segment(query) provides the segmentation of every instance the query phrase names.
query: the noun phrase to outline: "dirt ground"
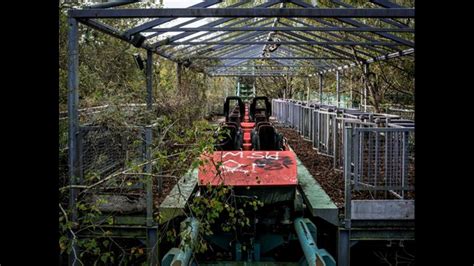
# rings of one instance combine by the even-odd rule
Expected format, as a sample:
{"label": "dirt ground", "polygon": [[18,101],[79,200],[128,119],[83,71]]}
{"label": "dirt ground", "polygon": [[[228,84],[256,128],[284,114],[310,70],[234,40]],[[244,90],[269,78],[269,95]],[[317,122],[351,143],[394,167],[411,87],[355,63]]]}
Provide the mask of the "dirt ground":
{"label": "dirt ground", "polygon": [[287,138],[289,144],[303,164],[322,187],[339,208],[343,206],[344,200],[344,179],[341,171],[335,171],[333,167],[333,159],[329,157],[319,154],[312,146],[312,142],[305,140],[293,129],[280,126],[276,126],[278,131],[283,134],[285,138]]}

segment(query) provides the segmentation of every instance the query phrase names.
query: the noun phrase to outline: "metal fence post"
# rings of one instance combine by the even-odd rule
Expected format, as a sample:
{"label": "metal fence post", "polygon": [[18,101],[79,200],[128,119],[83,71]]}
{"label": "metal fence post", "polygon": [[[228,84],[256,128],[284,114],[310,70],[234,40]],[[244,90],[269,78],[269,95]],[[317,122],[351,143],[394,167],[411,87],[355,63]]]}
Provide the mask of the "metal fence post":
{"label": "metal fence post", "polygon": [[305,84],[307,88],[307,95],[306,99],[307,97],[307,102],[309,102],[310,98],[310,88],[309,81],[309,77],[308,75],[305,79]]}
{"label": "metal fence post", "polygon": [[352,148],[353,130],[351,126],[347,126],[344,131],[344,168],[345,190],[345,201],[344,228],[338,228],[338,265],[343,266],[350,266],[350,251],[351,243],[350,239],[351,219],[351,178],[352,170],[351,172],[352,154]]}
{"label": "metal fence post", "polygon": [[367,98],[368,90],[367,92],[368,80],[369,66],[368,64],[364,64],[364,76],[365,74],[364,81],[364,112],[367,112]]}
{"label": "metal fence post", "polygon": [[[351,178],[352,172],[351,166],[353,154],[352,148],[353,132],[358,132],[354,130],[350,126],[345,128],[344,135],[345,133],[344,140],[344,169],[345,191],[345,220],[345,228],[350,230],[351,224]],[[355,176],[358,173],[354,173]],[[353,151],[356,152],[358,151]]]}
{"label": "metal fence post", "polygon": [[341,107],[340,106],[340,74],[338,69],[336,72],[336,94],[337,108]]}
{"label": "metal fence post", "polygon": [[402,198],[405,198],[405,192],[407,183],[408,185],[408,180],[406,180],[408,175],[408,158],[409,136],[410,132],[409,131],[405,131],[400,133],[404,134],[403,135],[403,140],[402,145],[403,143],[402,150],[402,173],[401,188],[402,186],[401,194]]}
{"label": "metal fence post", "polygon": [[147,96],[146,100],[147,106],[147,110],[150,111],[152,110],[153,96],[152,82],[153,74],[153,54],[151,50],[147,50],[146,72],[146,80]]}

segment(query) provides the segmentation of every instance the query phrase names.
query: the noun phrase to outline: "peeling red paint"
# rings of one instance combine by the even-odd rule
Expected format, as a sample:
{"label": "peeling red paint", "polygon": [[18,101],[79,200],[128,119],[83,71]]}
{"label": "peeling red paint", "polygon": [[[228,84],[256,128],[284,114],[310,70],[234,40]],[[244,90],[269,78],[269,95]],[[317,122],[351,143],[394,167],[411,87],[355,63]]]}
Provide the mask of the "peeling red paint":
{"label": "peeling red paint", "polygon": [[[221,184],[235,186],[288,186],[297,185],[297,172],[296,157],[293,151],[219,151],[204,157],[210,161],[199,169],[198,179],[200,185],[217,185]],[[219,171],[215,168],[219,168],[220,172]]]}

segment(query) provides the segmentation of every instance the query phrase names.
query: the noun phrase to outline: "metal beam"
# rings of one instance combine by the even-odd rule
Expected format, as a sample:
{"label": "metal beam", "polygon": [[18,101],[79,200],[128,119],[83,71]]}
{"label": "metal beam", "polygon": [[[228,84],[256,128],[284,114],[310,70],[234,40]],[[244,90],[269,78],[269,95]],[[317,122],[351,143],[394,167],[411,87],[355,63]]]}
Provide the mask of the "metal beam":
{"label": "metal beam", "polygon": [[201,59],[216,60],[220,60],[241,59],[250,59],[269,60],[273,60],[277,59],[282,60],[352,60],[350,59],[345,58],[329,57],[297,57],[299,56],[291,57],[224,57],[211,57],[201,56],[199,57],[194,57],[191,59]]}
{"label": "metal beam", "polygon": [[160,28],[155,28],[147,30],[147,32],[189,32],[198,32],[202,31],[215,32],[225,31],[229,32],[252,31],[305,31],[328,32],[332,31],[349,32],[412,32],[412,34],[415,30],[411,28],[384,28],[362,27],[230,27],[225,26],[221,27],[182,27]]}
{"label": "metal beam", "polygon": [[[260,32],[254,32],[247,34],[241,34],[237,36],[227,36],[223,37],[222,36],[227,35],[230,33],[226,32],[225,33],[214,36],[200,41],[210,40],[215,39],[221,37],[218,41],[223,41],[231,39],[234,41],[239,41],[249,39],[249,38],[257,36],[261,34]],[[205,53],[209,51],[218,51],[217,49],[221,48],[224,48],[220,50],[231,49],[233,48],[228,46],[224,47],[221,45],[218,45],[214,46],[208,47],[204,49],[204,47],[200,48],[196,48],[195,46],[190,46],[182,48],[175,49],[175,50],[182,51],[192,48],[196,49],[192,49],[189,51],[185,53],[187,54],[196,54]],[[250,17],[249,19],[245,19],[236,23],[231,23],[232,25],[239,24],[252,19]],[[259,26],[267,26],[271,24],[271,22],[267,23],[265,23]],[[188,42],[196,38],[192,38],[187,40]],[[259,20],[260,23],[268,19],[264,19],[260,21]],[[169,49],[172,47],[167,47],[169,48],[163,48],[165,49]]]}
{"label": "metal beam", "polygon": [[[221,52],[217,53],[212,53],[208,55],[204,55],[206,56],[213,57],[226,57],[239,56],[244,55],[242,54],[256,49],[256,47],[254,46],[249,46],[242,49],[231,51],[233,50],[227,51],[224,53]],[[253,53],[256,55],[257,55],[255,52]],[[204,56],[202,55],[197,55],[200,56]]]}
{"label": "metal beam", "polygon": [[[165,43],[173,42],[177,40],[181,39],[194,34],[194,33],[185,32],[171,37],[161,41],[159,41],[151,45],[155,48]],[[204,26],[213,27],[225,23],[234,19],[236,18],[222,18],[224,19],[219,19],[215,21],[214,21],[201,26]],[[260,5],[259,5],[254,8],[257,8],[270,7],[281,2],[281,0],[272,0]],[[231,8],[232,11],[235,8]]]}
{"label": "metal beam", "polygon": [[69,10],[69,16],[76,18],[148,18],[157,17],[168,18],[191,17],[226,17],[230,18],[247,17],[309,17],[332,18],[414,18],[416,11],[412,8],[345,8],[292,8],[271,9],[248,8],[233,8],[229,9],[223,8],[168,8],[164,9],[86,9],[82,10],[76,9]]}
{"label": "metal beam", "polygon": [[[160,18],[155,20],[147,22],[143,24],[133,28],[125,32],[124,35],[128,37],[128,38],[132,35],[143,31],[154,27],[171,21],[175,19],[173,18]],[[208,0],[203,2],[202,2],[192,6],[190,7],[198,8],[196,7],[201,7],[205,8],[221,2],[223,1],[221,0]]]}
{"label": "metal beam", "polygon": [[[382,51],[388,49],[390,53],[397,50],[393,49],[383,46],[379,48],[381,49],[371,46],[364,46],[357,50],[359,54],[369,57],[373,57],[374,55],[369,53],[364,50],[368,50],[377,52],[377,54],[386,53],[386,51]],[[366,36],[368,34],[364,34],[356,32],[348,32],[347,35],[358,37],[370,41],[378,41],[374,39]],[[348,51],[344,50],[347,47],[339,47],[342,49],[338,49],[334,47],[327,47],[327,49],[334,50],[349,56],[350,57],[354,57],[354,55]],[[327,32],[324,34],[334,37],[338,40],[347,41],[347,36],[342,36],[334,32]],[[323,40],[330,41],[335,41],[333,40],[319,35],[312,32],[305,32],[306,35]],[[338,26],[323,19],[317,18],[312,18],[311,20],[322,24],[328,26]],[[295,18],[287,18],[288,20],[297,22],[307,26],[313,26]],[[306,3],[297,0],[293,0],[294,3],[303,7],[307,5]],[[357,55],[357,60],[363,60],[368,59]],[[303,33],[297,33],[301,35]],[[290,34],[295,34],[294,32]]]}
{"label": "metal beam", "polygon": [[84,8],[109,8],[116,7],[129,4],[136,3],[140,1],[141,0],[117,0],[113,1],[97,4],[89,6],[85,6]]}
{"label": "metal beam", "polygon": [[[414,43],[405,39],[399,37],[385,32],[376,32],[373,34],[376,34],[380,36],[400,43],[406,45],[410,47],[414,47]],[[365,24],[357,21],[351,18],[340,18],[339,20],[353,26],[361,27],[368,26]],[[330,0],[333,2],[337,4],[342,5],[346,7],[346,9],[352,9],[353,7],[347,4],[337,0]],[[384,10],[399,10],[399,8],[387,8]]]}
{"label": "metal beam", "polygon": [[[370,41],[374,41],[374,39],[367,36],[365,34],[361,34],[356,32],[349,32],[348,34],[352,36],[356,36]],[[299,0],[290,0],[292,3],[298,6],[306,8],[312,7],[310,4],[303,2]],[[336,25],[323,19],[318,18],[314,18],[311,20],[313,20],[324,25],[331,26],[336,26]],[[326,33],[331,36],[335,37],[339,39],[344,39],[345,37],[344,36],[340,36],[335,33],[331,32]],[[289,20],[298,21],[301,23],[304,23],[294,18],[288,18]],[[367,49],[372,50],[376,50],[375,47],[367,47]],[[310,35],[314,35],[315,34],[309,32],[306,34]],[[342,21],[343,20],[339,19],[338,20],[342,22]]]}
{"label": "metal beam", "polygon": [[[299,46],[290,46],[292,49],[300,51],[304,54],[311,53],[308,55],[312,56],[314,55],[321,54],[322,51],[326,54],[331,55],[338,57],[345,54],[340,50],[340,49],[333,47],[326,47],[322,46],[316,47],[321,50],[320,51],[314,50],[314,46],[301,45]],[[292,40],[298,40],[298,39],[291,36],[286,36],[287,34],[296,36],[300,37],[298,34],[291,32],[287,32],[283,34],[289,39]],[[347,58],[351,58],[351,55],[347,53],[346,56]],[[303,38],[311,40],[311,39],[301,36],[302,39]],[[341,51],[340,54],[336,51]],[[327,64],[327,61],[323,63]]]}
{"label": "metal beam", "polygon": [[[200,41],[205,41],[214,40],[220,38],[217,40],[223,41],[231,39],[235,41],[238,40],[245,40],[253,36],[261,34],[257,32],[246,34],[241,34],[237,36],[231,34],[227,32],[215,35],[205,39],[201,38]],[[200,47],[191,46],[184,47],[173,48],[174,53],[180,52],[181,53],[189,49],[191,49],[185,53],[187,54],[196,54],[205,53],[209,51],[214,51],[221,47],[220,45],[207,47]],[[251,19],[245,19],[243,20],[228,24],[233,25],[242,23]],[[163,47],[160,47],[160,50],[165,51],[172,48],[172,46],[167,46]],[[187,41],[191,41],[201,37],[203,35],[197,35],[197,36],[187,39]],[[267,26],[268,24],[262,24]]]}
{"label": "metal beam", "polygon": [[[330,47],[323,47],[322,46],[323,50],[328,50],[336,53],[340,55],[340,54],[352,57],[352,54],[338,48],[329,46]],[[312,39],[302,35],[300,34],[302,33],[288,32],[283,33],[286,34],[308,41],[312,41]],[[311,36],[328,42],[333,41],[328,38],[325,38],[320,36],[313,33],[308,33],[310,32],[306,33]],[[280,23],[286,25],[288,24]]]}
{"label": "metal beam", "polygon": [[[305,34],[318,39],[326,41],[335,41],[335,40],[325,37],[319,35],[312,32],[306,32]],[[347,38],[345,38],[339,35],[334,32],[326,32],[326,35],[333,36],[331,37],[337,38],[336,41],[338,40],[347,41]],[[342,53],[351,57],[354,55],[342,49],[346,48],[345,47],[341,47],[341,49],[337,49],[333,47],[329,47],[328,49]],[[333,26],[334,24],[326,22],[325,20],[321,19],[313,19],[325,25]],[[360,33],[354,32],[349,32],[348,35],[351,35],[359,37],[363,36],[365,35]],[[370,47],[363,47],[365,48],[379,52],[377,48],[369,46]],[[372,56],[372,55],[364,51],[358,51],[363,55],[368,56]],[[288,18],[288,20],[295,21],[303,24],[307,24],[296,19],[290,18]],[[369,38],[364,38],[365,40],[372,41],[376,41],[376,40]],[[291,34],[297,34],[292,32]],[[302,34],[300,33],[296,33],[300,35]]]}
{"label": "metal beam", "polygon": [[[386,60],[403,56],[411,55],[415,52],[414,48],[411,48],[398,52],[388,54],[379,56],[362,61],[360,61],[361,64],[365,64],[363,63],[369,64],[374,62]],[[333,72],[334,71],[338,70],[345,69],[356,66],[358,64],[356,63],[353,63],[349,64],[330,69],[321,71],[321,73]]]}
{"label": "metal beam", "polygon": [[[355,36],[369,41],[375,41],[374,39],[367,36],[368,35],[356,32],[348,32],[347,34],[351,36]],[[312,18],[311,20],[327,26],[339,26],[335,24],[319,18]],[[292,3],[298,6],[306,8],[311,7],[311,5],[307,3],[303,2],[299,0],[291,0]],[[339,35],[334,32],[327,32],[326,34],[334,37],[338,39],[338,40],[342,40],[347,41],[347,37]],[[382,52],[378,49],[374,47],[369,46],[365,47],[362,47],[368,50],[374,51],[378,53],[385,53],[385,51]],[[287,18],[288,20],[295,21],[304,25],[309,26],[313,26],[295,18]],[[324,39],[328,39],[310,32],[305,33],[317,38]],[[367,56],[374,56],[359,49],[358,52]],[[395,51],[386,47],[380,47],[383,49],[387,49],[391,52]]]}
{"label": "metal beam", "polygon": [[[372,0],[369,2],[371,2],[379,6],[381,6],[387,8],[404,8],[403,6],[396,4],[386,0]],[[408,28],[409,26],[398,21],[394,19],[382,19],[382,21],[391,25],[401,28]]]}
{"label": "metal beam", "polygon": [[311,41],[230,41],[226,42],[216,41],[184,41],[182,42],[175,42],[163,45],[167,45],[173,46],[182,45],[248,45],[271,44],[294,45],[307,45],[330,46],[390,46],[400,46],[400,44],[391,42],[366,42],[344,41],[325,42]]}
{"label": "metal beam", "polygon": [[233,65],[216,65],[214,66],[206,67],[206,69],[221,68],[256,68],[254,69],[263,68],[297,68],[306,67],[308,66],[300,65],[287,65],[283,66],[279,65],[275,66],[269,65],[251,65],[253,66],[241,65],[237,66]]}
{"label": "metal beam", "polygon": [[[83,20],[78,20],[78,21],[99,31],[114,37],[122,40],[130,44],[130,40],[123,35],[119,30],[113,27],[91,19],[81,19]],[[175,59],[168,55],[159,51],[155,51],[157,54],[161,56],[170,60],[175,61]],[[146,49],[150,49],[150,47],[143,43],[142,47]]]}
{"label": "metal beam", "polygon": [[285,76],[285,75],[292,76],[305,76],[307,75],[290,72],[270,73],[252,73],[248,74],[238,73],[221,73],[213,74],[212,72],[208,74],[213,77],[232,77],[239,76],[258,77],[266,77]]}
{"label": "metal beam", "polygon": [[[202,18],[195,18],[193,19],[188,21],[174,26],[173,28],[181,27],[198,21],[204,19]],[[231,5],[225,8],[231,8],[235,7],[240,6],[249,2],[251,2],[248,0],[243,0],[245,1],[241,1],[233,5]],[[149,39],[159,35],[163,33],[156,33],[152,34],[146,37]],[[145,32],[152,31],[151,27],[150,29],[144,30],[143,31]],[[221,0],[220,2],[222,2]]]}
{"label": "metal beam", "polygon": [[[89,19],[83,19],[79,20],[76,20],[79,22],[102,32],[109,35],[122,40],[128,43],[130,43],[130,41],[118,30],[108,25],[102,23],[95,20]],[[150,46],[144,43],[143,45],[142,43],[142,48],[149,50],[153,50],[155,53],[165,58],[174,62],[178,62],[177,58],[165,53],[155,49],[151,49]],[[199,72],[202,72],[202,69],[200,69],[192,65],[191,68],[192,68]]]}
{"label": "metal beam", "polygon": [[[207,52],[212,52],[208,55],[215,55],[235,51],[235,49],[237,48],[223,45],[216,45],[216,46],[208,48],[198,53],[201,54]],[[239,37],[231,39],[231,41],[245,41],[250,40],[255,37],[256,39],[254,40],[258,40],[258,37],[262,37],[262,33],[258,32],[252,32],[254,33],[244,34],[239,36]],[[229,39],[228,36],[227,38],[223,38],[218,41],[224,41]],[[231,36],[234,37],[236,36]]]}
{"label": "metal beam", "polygon": [[[403,39],[389,33],[383,32],[379,33],[375,32],[374,34],[381,36],[408,46],[412,47],[414,46],[413,42]],[[335,18],[338,20],[353,26],[360,27],[367,26],[366,24],[358,22],[358,21],[352,19],[346,18]],[[299,0],[288,0],[291,2],[296,5],[307,8],[313,7],[309,4]],[[330,0],[334,3],[338,4],[347,8],[351,8],[353,7],[349,5],[340,1],[334,0]],[[396,23],[392,20],[382,18],[382,21],[393,24]],[[351,34],[356,35],[363,38],[367,38],[368,37],[361,35],[363,36],[353,33]],[[317,21],[321,23],[326,23],[326,22],[318,19]],[[397,26],[400,27],[404,27],[402,26]]]}
{"label": "metal beam", "polygon": [[385,0],[370,0],[370,2],[374,3],[380,6],[387,8],[404,8],[404,7],[395,3]]}
{"label": "metal beam", "polygon": [[129,39],[122,35],[122,32],[115,28],[106,24],[104,24],[98,21],[91,19],[80,19],[82,20],[77,20],[80,22],[103,33],[110,35],[116,38],[120,39],[129,43]]}
{"label": "metal beam", "polygon": [[[251,58],[257,57],[260,55],[259,51],[253,50],[254,51],[249,51],[243,52],[245,51],[240,51],[237,53],[226,56],[217,56],[213,58],[225,58],[221,60],[226,60],[228,64],[238,64],[243,63],[250,60],[248,59]],[[232,60],[236,60],[238,61],[230,62]]]}

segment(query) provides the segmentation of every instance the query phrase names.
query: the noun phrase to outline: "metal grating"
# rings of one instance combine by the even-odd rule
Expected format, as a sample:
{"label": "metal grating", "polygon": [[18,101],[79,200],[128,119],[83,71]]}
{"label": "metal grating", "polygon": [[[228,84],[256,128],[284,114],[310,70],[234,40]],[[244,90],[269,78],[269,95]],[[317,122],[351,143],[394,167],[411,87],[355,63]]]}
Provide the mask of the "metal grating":
{"label": "metal grating", "polygon": [[80,129],[81,168],[82,176],[86,177],[90,175],[94,175],[102,177],[118,171],[124,168],[127,161],[139,160],[143,160],[144,143],[143,130],[138,128],[136,129],[111,129],[104,126],[81,126]]}
{"label": "metal grating", "polygon": [[348,172],[355,191],[370,191],[374,198],[387,198],[394,197],[400,199],[406,198],[406,192],[414,189],[413,185],[414,177],[414,164],[410,161],[409,136],[414,132],[414,128],[346,128],[348,140],[345,144],[346,153],[348,156],[350,168],[343,169]]}
{"label": "metal grating", "polygon": [[[346,172],[351,177],[350,181],[355,191],[369,193],[368,197],[375,199],[406,199],[408,191],[412,191],[414,182],[414,154],[415,150],[414,127],[414,121],[403,119],[396,115],[371,113],[353,109],[341,108],[314,103],[280,99],[272,100],[273,108],[273,115],[282,123],[295,129],[307,139],[312,141],[313,147],[321,154],[332,157],[334,161],[334,169]],[[345,132],[350,129],[350,133]]]}

